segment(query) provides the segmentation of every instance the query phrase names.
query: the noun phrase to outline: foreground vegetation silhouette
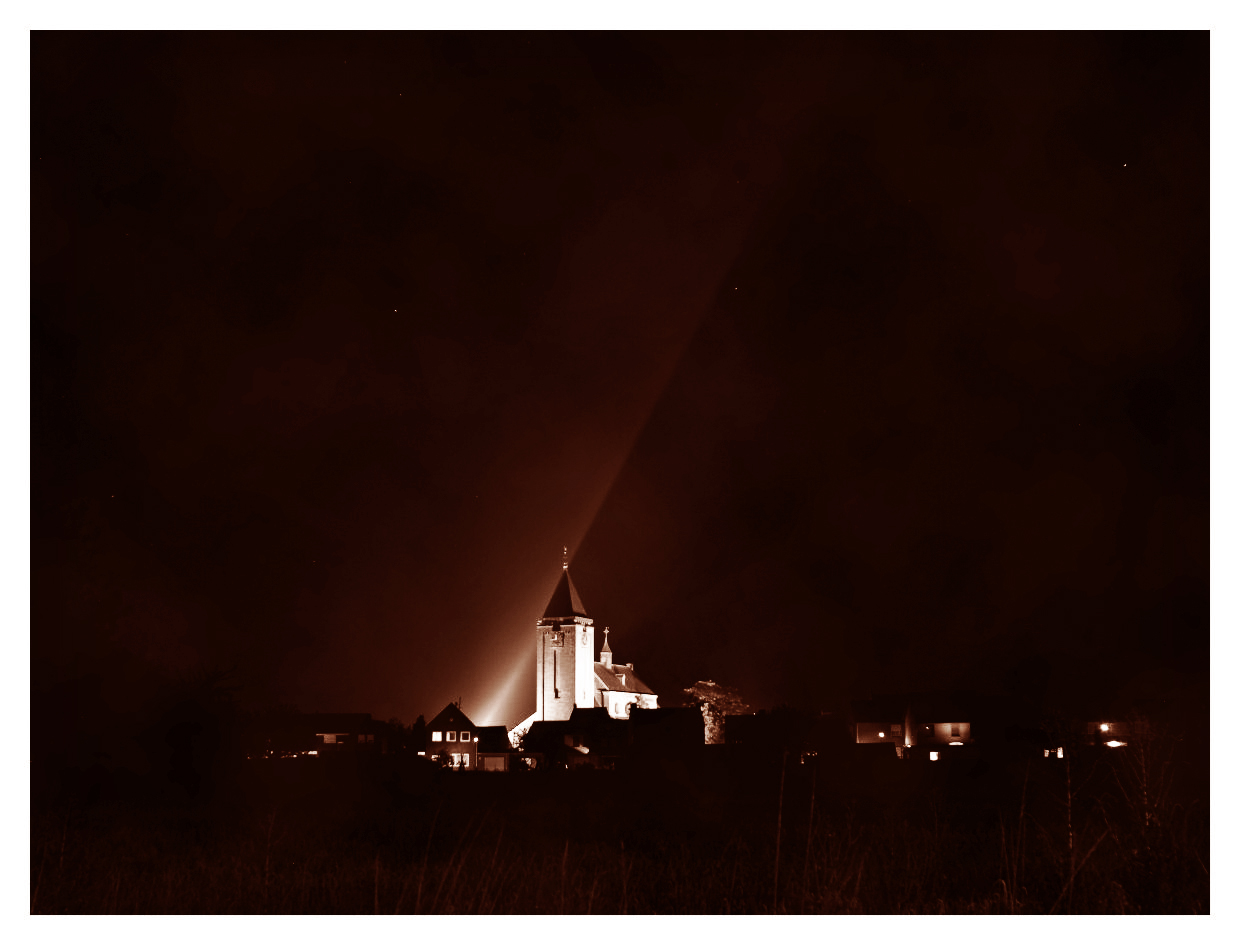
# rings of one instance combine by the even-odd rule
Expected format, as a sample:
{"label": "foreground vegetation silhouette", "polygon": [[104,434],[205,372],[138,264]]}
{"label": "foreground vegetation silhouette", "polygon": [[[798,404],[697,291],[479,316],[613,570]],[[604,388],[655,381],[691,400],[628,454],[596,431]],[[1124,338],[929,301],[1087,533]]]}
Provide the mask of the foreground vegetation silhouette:
{"label": "foreground vegetation silhouette", "polygon": [[161,783],[102,772],[66,771],[59,787],[43,790],[32,824],[31,911],[86,913],[663,913],[1032,912],[1188,913],[1209,911],[1208,806],[1193,794],[1182,749],[1164,736],[1119,751],[1073,747],[1062,762],[1036,751],[960,753],[940,764],[899,761],[889,752],[843,751],[836,757],[741,753],[722,745],[684,756],[631,758],[613,771],[575,770],[491,774],[444,771],[409,755],[250,762],[213,775]]}

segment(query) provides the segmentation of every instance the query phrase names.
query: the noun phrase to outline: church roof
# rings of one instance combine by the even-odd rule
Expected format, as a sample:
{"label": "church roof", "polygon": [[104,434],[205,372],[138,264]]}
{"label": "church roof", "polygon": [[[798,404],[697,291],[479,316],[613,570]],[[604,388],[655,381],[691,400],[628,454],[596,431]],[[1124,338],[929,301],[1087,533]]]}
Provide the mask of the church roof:
{"label": "church roof", "polygon": [[624,664],[613,664],[610,668],[599,662],[595,662],[594,669],[597,687],[609,691],[628,692],[654,695],[653,691],[635,675],[631,667]]}
{"label": "church roof", "polygon": [[543,614],[543,619],[552,619],[579,616],[583,617],[587,616],[584,607],[565,567]]}

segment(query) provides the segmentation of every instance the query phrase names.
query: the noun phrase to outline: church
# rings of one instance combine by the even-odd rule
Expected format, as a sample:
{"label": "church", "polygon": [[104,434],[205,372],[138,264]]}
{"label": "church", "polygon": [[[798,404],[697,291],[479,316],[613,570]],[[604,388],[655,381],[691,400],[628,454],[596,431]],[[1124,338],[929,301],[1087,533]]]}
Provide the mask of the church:
{"label": "church", "polygon": [[644,709],[658,709],[657,695],[634,673],[633,663],[619,663],[614,660],[609,640],[609,630],[604,627],[602,644],[596,659],[594,622],[588,615],[569,574],[566,560],[558,583],[536,628],[536,707],[534,713],[515,728],[514,733],[524,734],[535,721],[569,721],[574,708],[606,708],[609,718],[628,719],[633,706]]}

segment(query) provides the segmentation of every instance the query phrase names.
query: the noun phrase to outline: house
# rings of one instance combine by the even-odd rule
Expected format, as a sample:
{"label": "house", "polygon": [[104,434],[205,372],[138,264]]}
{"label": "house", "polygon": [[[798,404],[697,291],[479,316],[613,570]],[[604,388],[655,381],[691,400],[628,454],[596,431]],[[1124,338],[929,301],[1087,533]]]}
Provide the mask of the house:
{"label": "house", "polygon": [[478,770],[487,771],[510,771],[517,753],[511,744],[507,727],[503,725],[478,727],[476,734],[477,759],[476,764]]}
{"label": "house", "polygon": [[938,760],[943,748],[957,748],[970,744],[973,740],[971,713],[953,698],[940,695],[916,695],[912,696],[887,696],[853,703],[851,709],[856,744],[891,744],[900,758],[913,750],[928,753],[930,760]]}
{"label": "house", "polygon": [[1093,721],[1084,723],[1084,733],[1088,740],[1095,745],[1111,748],[1125,747],[1132,738],[1148,734],[1148,725],[1141,722],[1112,720],[1105,721]]}
{"label": "house", "polygon": [[[386,729],[384,724],[375,720],[367,713],[319,713],[302,715],[306,729],[312,729],[316,746],[322,755],[354,750],[375,750],[382,751],[386,749],[386,741],[382,736]],[[376,735],[380,736],[376,743]]]}
{"label": "house", "polygon": [[367,713],[307,713],[285,712],[263,717],[252,723],[248,736],[247,757],[269,759],[312,758],[361,753],[385,753],[395,747],[389,724],[375,720]]}
{"label": "house", "polygon": [[450,703],[426,725],[427,735],[425,757],[437,761],[445,767],[466,770],[476,769],[478,765],[479,730],[463,712],[458,704]]}

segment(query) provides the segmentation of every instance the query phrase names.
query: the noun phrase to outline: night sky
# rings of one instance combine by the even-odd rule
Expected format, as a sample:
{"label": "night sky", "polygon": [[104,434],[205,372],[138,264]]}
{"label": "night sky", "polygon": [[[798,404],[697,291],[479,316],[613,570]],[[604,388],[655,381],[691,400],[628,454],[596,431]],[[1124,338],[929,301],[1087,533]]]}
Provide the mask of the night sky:
{"label": "night sky", "polygon": [[699,678],[736,686],[752,705],[830,708],[874,692],[968,688],[1035,706],[1204,703],[1208,674],[1209,35],[1021,35],[715,34],[76,35],[33,34],[31,95],[32,684],[36,697],[71,703],[80,720],[133,713],[158,689],[227,669],[248,704],[428,719],[456,697],[477,723],[517,722],[534,709],[534,626],[559,576],[564,545],[586,609],[666,705]]}

